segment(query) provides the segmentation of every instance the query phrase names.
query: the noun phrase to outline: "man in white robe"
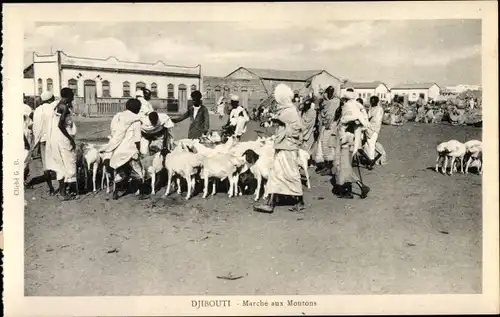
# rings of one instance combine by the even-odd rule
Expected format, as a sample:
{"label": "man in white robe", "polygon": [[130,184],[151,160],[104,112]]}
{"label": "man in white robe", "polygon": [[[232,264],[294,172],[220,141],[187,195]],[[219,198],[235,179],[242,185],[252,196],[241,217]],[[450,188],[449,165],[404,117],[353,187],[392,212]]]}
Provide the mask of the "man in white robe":
{"label": "man in white robe", "polygon": [[152,146],[156,147],[160,150],[166,148],[172,149],[169,146],[169,142],[172,141],[170,130],[175,126],[171,119],[167,114],[163,113],[158,113],[153,111],[146,117],[141,118],[141,136],[140,151],[143,156],[147,156],[150,154],[150,150]]}
{"label": "man in white robe", "polygon": [[370,162],[369,168],[372,168],[375,164],[381,154],[379,153],[377,157],[375,157],[376,151],[376,145],[377,141],[380,131],[384,114],[384,110],[379,104],[379,98],[376,96],[372,96],[370,99],[370,103],[371,107],[368,114],[369,121],[369,125],[365,132],[367,139],[364,148],[366,155]]}
{"label": "man in white robe", "polygon": [[57,179],[59,182],[59,193],[64,200],[72,199],[67,191],[68,187],[72,184],[76,183],[76,144],[74,138],[76,132],[76,128],[71,116],[71,111],[74,95],[72,90],[64,87],[61,91],[61,99],[57,102],[55,107],[52,112],[48,127],[46,146],[46,170],[55,171]]}
{"label": "man in white robe", "polygon": [[52,92],[46,91],[41,94],[41,98],[42,104],[35,109],[33,117],[33,130],[34,140],[33,145],[34,147],[39,146],[44,176],[45,179],[49,188],[49,195],[54,195],[55,191],[52,185],[50,172],[47,168],[46,159],[46,146],[48,135],[48,127],[52,118],[53,112],[57,104],[54,97]]}
{"label": "man in white robe", "polygon": [[[144,172],[140,160],[141,122],[139,114],[141,107],[140,101],[136,99],[129,99],[126,104],[126,110],[116,114],[112,121],[111,132],[111,138],[107,145],[101,149],[105,156],[105,165],[115,170],[115,188],[113,191],[113,200],[118,199],[118,193],[117,186],[119,182],[123,185],[128,184],[130,178],[139,181],[140,191],[140,195],[139,199],[144,199]],[[106,158],[109,157],[109,162]]]}
{"label": "man in white robe", "polygon": [[236,94],[231,97],[231,103],[232,109],[229,118],[228,125],[234,129],[234,135],[239,141],[241,137],[246,131],[247,122],[251,121],[246,110],[243,106],[241,106],[239,102],[239,98]]}

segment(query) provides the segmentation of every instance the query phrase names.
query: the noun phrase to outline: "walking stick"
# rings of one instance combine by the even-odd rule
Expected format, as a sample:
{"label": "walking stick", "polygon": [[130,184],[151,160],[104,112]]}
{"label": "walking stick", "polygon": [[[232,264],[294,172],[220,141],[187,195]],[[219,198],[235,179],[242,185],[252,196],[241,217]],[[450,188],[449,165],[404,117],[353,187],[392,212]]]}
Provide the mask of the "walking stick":
{"label": "walking stick", "polygon": [[360,180],[361,183],[364,184],[362,178],[362,176],[360,168],[360,163],[358,153],[356,153],[355,156],[357,165],[358,173]]}

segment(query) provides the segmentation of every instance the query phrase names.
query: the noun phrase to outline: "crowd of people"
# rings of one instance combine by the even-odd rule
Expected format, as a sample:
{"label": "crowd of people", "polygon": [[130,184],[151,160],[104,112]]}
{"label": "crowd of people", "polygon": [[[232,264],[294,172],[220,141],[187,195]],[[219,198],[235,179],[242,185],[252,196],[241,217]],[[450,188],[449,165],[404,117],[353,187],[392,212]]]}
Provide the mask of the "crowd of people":
{"label": "crowd of people", "polygon": [[[307,151],[311,156],[310,165],[315,165],[319,175],[334,176],[334,193],[340,198],[353,199],[353,184],[359,185],[361,198],[366,198],[370,189],[361,182],[360,175],[353,170],[353,161],[362,159],[370,169],[380,156],[375,147],[380,130],[384,111],[377,96],[371,96],[369,111],[355,98],[354,89],[348,88],[340,96],[331,85],[316,95],[312,90],[308,95],[301,98],[295,95],[289,86],[281,84],[275,88],[274,95],[276,103],[270,122],[275,126],[274,145],[275,153],[267,185],[270,195],[266,204],[254,206],[257,211],[272,212],[276,202],[276,194],[294,197],[300,210],[304,208],[303,192],[299,167],[299,149]],[[207,108],[203,105],[201,91],[193,91],[191,97],[194,105],[178,118],[171,118],[166,114],[155,111],[150,102],[151,92],[147,89],[137,90],[135,97],[128,100],[125,105],[125,110],[116,114],[111,121],[109,141],[100,148],[105,166],[114,172],[114,182],[119,190],[127,190],[125,185],[134,180],[143,185],[144,174],[141,159],[163,149],[172,150],[174,137],[171,131],[175,124],[190,118],[187,138],[198,139],[208,136],[210,128],[210,116]],[[63,87],[57,100],[49,90],[41,95],[42,104],[35,109],[25,105],[24,117],[25,167],[25,185],[30,187],[29,166],[33,151],[40,151],[43,168],[43,176],[48,184],[50,196],[58,193],[63,200],[72,200],[77,194],[77,168],[81,155],[75,141],[77,128],[73,120],[72,104],[74,97],[71,89]],[[238,142],[247,129],[249,118],[248,111],[239,102],[238,96],[232,94],[230,104],[231,108],[227,122],[223,127],[224,133]],[[51,179],[51,173],[55,174],[60,188],[54,189]],[[139,199],[146,197],[145,187],[139,185]],[[112,193],[115,200],[118,196],[118,190]]]}
{"label": "crowd of people", "polygon": [[[334,176],[334,193],[340,198],[353,199],[352,184],[357,184],[360,188],[360,198],[366,198],[371,188],[362,183],[359,173],[355,174],[352,163],[361,156],[371,169],[381,154],[377,153],[375,145],[380,131],[384,111],[377,96],[372,96],[370,100],[370,107],[368,112],[360,101],[355,99],[355,93],[353,88],[347,88],[343,95],[336,94],[334,87],[330,86],[316,95],[313,90],[301,100],[295,96],[290,88],[285,85],[278,85],[275,90],[276,112],[272,118],[273,123],[277,125],[275,144],[276,153],[268,182],[268,192],[271,194],[266,204],[255,206],[256,211],[272,212],[275,204],[275,195],[296,196],[300,207],[304,208],[303,195],[297,158],[297,153],[300,148],[306,151],[311,155],[311,165],[315,165],[317,173],[324,176]],[[357,162],[359,167],[359,158]]]}
{"label": "crowd of people", "polygon": [[[151,91],[147,89],[141,89],[136,92],[135,97],[128,100],[125,105],[125,110],[116,114],[111,121],[109,141],[100,150],[106,167],[115,171],[114,183],[127,183],[131,180],[140,180],[144,178],[141,159],[163,149],[172,149],[174,136],[171,131],[175,124],[189,118],[190,122],[187,138],[197,139],[207,135],[210,128],[210,116],[208,110],[202,103],[202,95],[200,91],[192,91],[191,96],[194,106],[188,108],[186,112],[177,118],[171,118],[166,114],[155,111],[150,102],[151,98]],[[42,92],[40,105],[34,109],[24,103],[24,130],[25,159],[24,163],[25,183],[27,187],[31,187],[33,178],[30,179],[30,164],[33,152],[40,151],[43,168],[43,176],[48,184],[50,196],[58,193],[63,200],[73,199],[78,191],[76,179],[78,162],[82,155],[74,140],[78,129],[72,119],[74,94],[70,88],[63,88],[60,92],[60,98],[56,99],[51,91]],[[246,125],[249,120],[247,111],[239,103],[238,96],[231,96],[231,110],[228,121],[224,127],[229,135],[234,135],[237,140],[246,132]],[[51,176],[54,172],[59,183],[59,188],[55,190],[51,181]],[[141,187],[141,199],[145,195]]]}

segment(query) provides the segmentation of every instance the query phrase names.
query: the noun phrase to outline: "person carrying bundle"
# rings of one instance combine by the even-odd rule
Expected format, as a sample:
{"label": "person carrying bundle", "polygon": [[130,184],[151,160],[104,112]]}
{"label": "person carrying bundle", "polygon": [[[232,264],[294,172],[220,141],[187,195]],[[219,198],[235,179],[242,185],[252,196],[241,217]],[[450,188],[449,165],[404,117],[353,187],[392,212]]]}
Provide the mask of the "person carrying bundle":
{"label": "person carrying bundle", "polygon": [[115,189],[113,192],[113,200],[118,199],[118,192],[116,188],[119,183],[128,185],[129,178],[140,182],[140,195],[139,199],[145,198],[143,178],[143,170],[140,160],[141,156],[140,152],[141,132],[141,118],[139,114],[141,109],[141,104],[139,100],[135,99],[129,99],[126,104],[126,110],[116,114],[111,123],[111,137],[108,143],[99,151],[104,154],[104,164],[115,170]]}
{"label": "person carrying bundle", "polygon": [[150,153],[151,147],[155,147],[159,150],[163,149],[167,149],[171,150],[171,145],[172,137],[170,132],[174,125],[170,117],[164,113],[158,113],[155,111],[151,111],[147,117],[141,117],[141,132],[140,151],[143,156],[148,156]]}
{"label": "person carrying bundle", "polygon": [[338,198],[353,199],[352,188],[352,183],[354,182],[361,188],[361,198],[366,198],[370,189],[362,183],[360,179],[354,172],[352,165],[353,159],[361,146],[362,128],[369,126],[367,118],[361,109],[359,103],[354,100],[355,98],[354,89],[348,88],[341,97],[345,100],[342,106],[340,115],[337,124],[336,151],[336,157],[334,169],[335,181],[335,192]]}

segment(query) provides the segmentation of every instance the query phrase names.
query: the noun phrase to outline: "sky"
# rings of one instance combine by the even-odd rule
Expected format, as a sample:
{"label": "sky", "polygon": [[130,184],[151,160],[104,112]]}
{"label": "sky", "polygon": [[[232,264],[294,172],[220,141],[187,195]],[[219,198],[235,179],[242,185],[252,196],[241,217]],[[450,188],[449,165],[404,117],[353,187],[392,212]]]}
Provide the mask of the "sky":
{"label": "sky", "polygon": [[225,22],[166,22],[40,23],[27,25],[25,32],[24,65],[28,66],[32,61],[32,53],[46,54],[60,50],[71,56],[102,58],[114,56],[120,60],[156,63],[159,59],[167,64],[190,66],[202,65],[202,71],[205,76],[225,76],[239,67],[296,70],[324,69],[337,77],[354,81],[382,81],[391,86],[401,83],[435,82],[443,86],[463,84],[481,84],[481,20],[398,20],[376,21],[328,21],[306,24],[297,19],[296,21],[273,23]]}

